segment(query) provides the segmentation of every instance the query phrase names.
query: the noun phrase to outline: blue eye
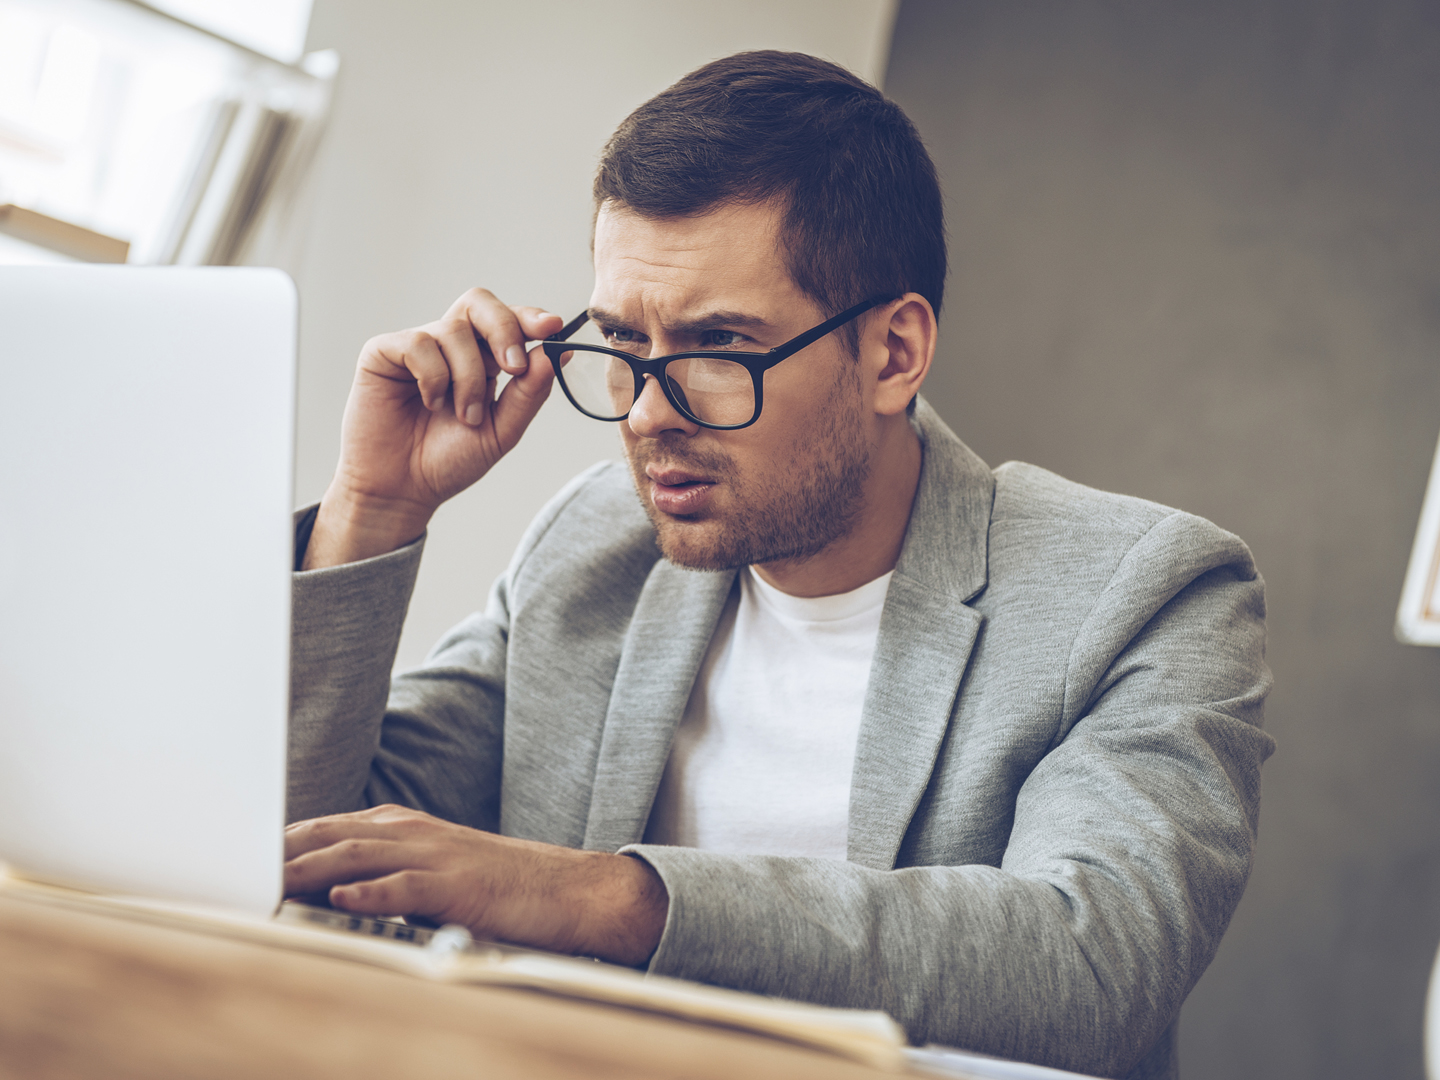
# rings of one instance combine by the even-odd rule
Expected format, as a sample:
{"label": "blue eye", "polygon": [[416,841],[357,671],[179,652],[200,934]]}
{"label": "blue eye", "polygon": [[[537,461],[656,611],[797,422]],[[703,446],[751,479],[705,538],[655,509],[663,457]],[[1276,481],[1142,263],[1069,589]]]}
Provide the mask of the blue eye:
{"label": "blue eye", "polygon": [[709,330],[704,333],[702,340],[705,345],[716,348],[729,348],[741,344],[741,335],[737,332],[726,330]]}

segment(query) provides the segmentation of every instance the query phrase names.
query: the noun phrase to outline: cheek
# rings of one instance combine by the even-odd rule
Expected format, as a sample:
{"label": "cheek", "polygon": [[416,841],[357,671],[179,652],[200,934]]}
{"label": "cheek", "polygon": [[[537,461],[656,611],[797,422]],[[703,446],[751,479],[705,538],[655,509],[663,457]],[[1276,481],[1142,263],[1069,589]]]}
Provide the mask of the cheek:
{"label": "cheek", "polygon": [[810,471],[815,451],[813,440],[797,429],[788,421],[760,434],[742,446],[728,447],[733,465],[731,488],[743,498],[767,501],[770,494],[790,487],[797,476]]}
{"label": "cheek", "polygon": [[830,342],[821,342],[772,368],[765,376],[764,403],[760,424],[764,424],[773,407],[774,413],[785,420],[784,427],[789,433],[822,425],[835,408],[838,396],[858,393],[856,363],[833,348],[819,350]]}
{"label": "cheek", "polygon": [[810,471],[817,456],[822,454],[827,444],[827,408],[823,400],[829,393],[819,393],[820,401],[815,401],[815,387],[788,386],[771,396],[768,386],[762,415],[755,425],[736,434],[747,438],[735,440],[727,449],[734,463],[736,479],[748,490],[760,491],[779,486],[788,486],[792,479]]}

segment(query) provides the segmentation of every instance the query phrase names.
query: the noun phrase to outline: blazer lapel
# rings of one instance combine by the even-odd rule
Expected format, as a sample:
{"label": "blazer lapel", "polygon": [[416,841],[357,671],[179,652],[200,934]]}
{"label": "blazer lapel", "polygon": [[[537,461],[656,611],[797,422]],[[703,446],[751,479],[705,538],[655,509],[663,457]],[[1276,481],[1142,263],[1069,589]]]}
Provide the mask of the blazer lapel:
{"label": "blazer lapel", "polygon": [[849,861],[877,869],[890,869],[933,770],[983,618],[966,604],[986,585],[989,524],[994,496],[994,479],[988,467],[957,438],[921,398],[913,422],[924,447],[922,469],[905,541],[885,602],[863,710],[851,788],[847,856]]}
{"label": "blazer lapel", "polygon": [[641,593],[624,642],[605,719],[583,847],[587,849],[611,851],[642,839],[676,728],[683,715],[696,676],[734,582],[735,572],[715,573],[684,570],[663,559],[656,563]]}

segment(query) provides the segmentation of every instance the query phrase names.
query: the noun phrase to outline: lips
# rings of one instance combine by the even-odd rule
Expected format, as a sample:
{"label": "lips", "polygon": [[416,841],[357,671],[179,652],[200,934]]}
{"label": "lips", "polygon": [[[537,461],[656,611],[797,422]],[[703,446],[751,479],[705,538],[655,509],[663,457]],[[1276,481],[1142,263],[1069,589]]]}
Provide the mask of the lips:
{"label": "lips", "polygon": [[688,516],[701,512],[709,504],[716,482],[708,476],[680,469],[662,468],[650,464],[644,471],[650,482],[650,498],[656,509],[664,514],[676,516]]}

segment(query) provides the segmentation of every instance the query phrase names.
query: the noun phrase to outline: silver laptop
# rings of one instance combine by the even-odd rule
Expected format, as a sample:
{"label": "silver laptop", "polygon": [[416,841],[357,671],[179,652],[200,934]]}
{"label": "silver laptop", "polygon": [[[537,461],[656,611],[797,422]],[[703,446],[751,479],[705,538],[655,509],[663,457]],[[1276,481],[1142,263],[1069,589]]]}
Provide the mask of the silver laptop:
{"label": "silver laptop", "polygon": [[266,915],[276,910],[282,889],[297,300],[292,282],[277,269],[0,266],[0,859],[25,874],[83,888],[206,903]]}
{"label": "silver laptop", "polygon": [[119,897],[179,902],[415,944],[429,943],[432,929],[282,901],[287,726],[297,305],[294,283],[277,269],[0,266],[0,861],[22,877]]}

